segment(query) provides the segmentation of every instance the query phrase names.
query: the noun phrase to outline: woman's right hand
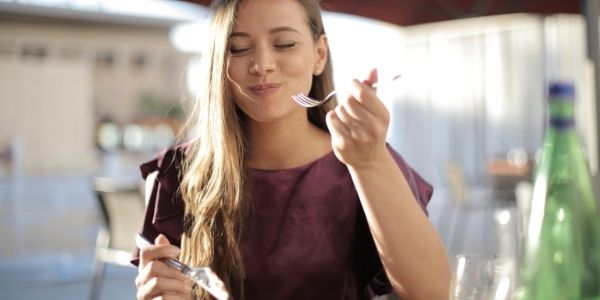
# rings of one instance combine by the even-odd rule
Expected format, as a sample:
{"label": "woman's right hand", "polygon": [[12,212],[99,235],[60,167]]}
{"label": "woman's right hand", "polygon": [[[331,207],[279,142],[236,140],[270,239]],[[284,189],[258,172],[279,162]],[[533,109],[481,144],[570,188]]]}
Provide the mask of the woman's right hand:
{"label": "woman's right hand", "polygon": [[137,299],[142,300],[159,298],[162,299],[192,299],[192,293],[193,282],[182,273],[160,261],[163,258],[173,258],[177,259],[181,250],[175,246],[170,244],[167,238],[161,234],[155,239],[155,245],[149,246],[140,250],[140,260],[138,270],[138,275],[135,280],[137,291]]}

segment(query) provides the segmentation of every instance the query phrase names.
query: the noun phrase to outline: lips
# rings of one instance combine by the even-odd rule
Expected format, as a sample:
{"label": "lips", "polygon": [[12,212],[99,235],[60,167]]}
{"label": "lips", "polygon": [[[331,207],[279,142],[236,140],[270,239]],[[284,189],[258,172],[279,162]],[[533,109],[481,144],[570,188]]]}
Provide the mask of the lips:
{"label": "lips", "polygon": [[282,84],[268,83],[266,84],[260,84],[248,87],[248,90],[252,92],[254,94],[263,97],[268,96],[276,92],[281,85]]}

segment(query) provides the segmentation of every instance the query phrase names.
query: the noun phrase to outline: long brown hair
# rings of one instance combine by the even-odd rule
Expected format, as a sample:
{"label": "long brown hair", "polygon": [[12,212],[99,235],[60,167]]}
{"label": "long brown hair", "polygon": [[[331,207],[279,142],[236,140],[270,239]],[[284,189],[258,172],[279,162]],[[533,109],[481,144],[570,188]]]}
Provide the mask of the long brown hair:
{"label": "long brown hair", "polygon": [[[199,138],[195,139],[186,157],[183,168],[181,191],[185,204],[184,231],[181,248],[181,261],[194,266],[210,266],[224,282],[234,299],[243,299],[244,289],[244,267],[238,245],[245,217],[250,210],[249,187],[246,178],[246,159],[247,149],[246,132],[242,114],[232,100],[227,79],[229,48],[229,38],[235,26],[237,11],[241,0],[213,0],[213,15],[208,46],[202,57],[204,68],[202,73],[204,77],[203,86],[187,124],[188,129],[196,131]],[[314,76],[310,94],[313,98],[322,98],[333,89],[333,74],[330,55],[328,50],[328,58],[323,72],[318,76]],[[325,34],[319,7],[317,0],[298,0],[305,9],[307,20],[315,41]],[[320,107],[307,109],[307,118],[319,128],[326,130],[325,114],[337,104],[333,100]],[[194,293],[197,299],[209,299],[208,295],[197,288]]]}

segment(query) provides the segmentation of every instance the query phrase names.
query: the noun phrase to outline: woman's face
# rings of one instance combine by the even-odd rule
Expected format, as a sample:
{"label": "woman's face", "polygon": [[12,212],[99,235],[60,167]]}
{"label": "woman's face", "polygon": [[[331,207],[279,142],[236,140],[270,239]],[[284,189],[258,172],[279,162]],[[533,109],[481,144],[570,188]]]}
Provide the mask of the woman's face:
{"label": "woman's face", "polygon": [[230,56],[228,64],[228,75],[235,103],[250,118],[258,122],[274,122],[293,113],[304,112],[305,109],[296,104],[290,96],[301,92],[306,94],[310,91],[313,73],[320,73],[324,67],[327,57],[326,39],[323,35],[316,43],[308,25],[308,18],[302,5],[296,0],[246,0],[241,2],[238,12],[236,25],[230,38]]}

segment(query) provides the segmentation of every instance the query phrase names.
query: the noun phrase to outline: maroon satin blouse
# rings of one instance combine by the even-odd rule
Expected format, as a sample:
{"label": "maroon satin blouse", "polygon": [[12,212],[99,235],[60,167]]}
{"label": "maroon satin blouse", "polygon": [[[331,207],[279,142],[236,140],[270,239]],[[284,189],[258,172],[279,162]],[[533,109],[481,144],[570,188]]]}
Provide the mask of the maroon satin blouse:
{"label": "maroon satin blouse", "polygon": [[[389,294],[392,289],[381,263],[356,191],[347,168],[332,152],[315,161],[296,168],[280,170],[268,170],[248,169],[253,195],[253,207],[241,237],[240,248],[246,272],[245,285],[245,298],[249,300],[258,299],[370,299],[375,295]],[[181,146],[164,152],[156,159],[141,165],[142,177],[159,170],[140,233],[152,241],[160,233],[166,235],[173,244],[179,246],[183,229],[184,204],[178,191],[180,183],[180,165],[188,148]],[[388,146],[389,150],[406,177],[424,212],[433,191],[432,187],[404,162],[400,155]],[[140,252],[136,249],[131,262],[137,265]]]}

